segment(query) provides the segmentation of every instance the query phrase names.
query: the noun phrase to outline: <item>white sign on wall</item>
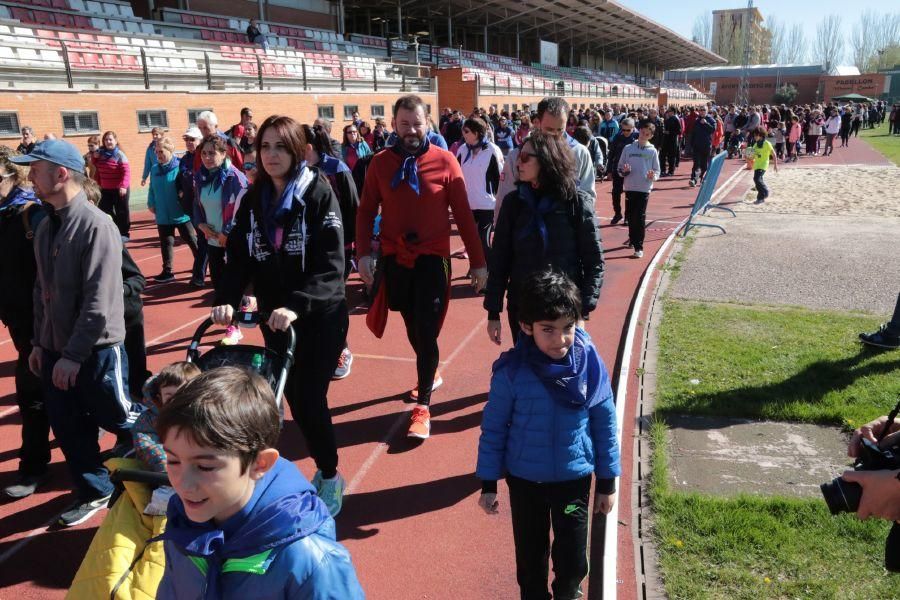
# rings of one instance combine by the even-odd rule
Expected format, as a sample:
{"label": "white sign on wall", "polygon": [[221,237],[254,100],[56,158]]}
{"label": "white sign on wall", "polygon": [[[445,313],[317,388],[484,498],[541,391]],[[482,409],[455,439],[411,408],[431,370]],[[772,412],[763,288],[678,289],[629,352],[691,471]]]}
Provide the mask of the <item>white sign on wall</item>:
{"label": "white sign on wall", "polygon": [[558,44],[550,42],[544,40],[540,40],[540,60],[541,64],[553,66],[558,66]]}

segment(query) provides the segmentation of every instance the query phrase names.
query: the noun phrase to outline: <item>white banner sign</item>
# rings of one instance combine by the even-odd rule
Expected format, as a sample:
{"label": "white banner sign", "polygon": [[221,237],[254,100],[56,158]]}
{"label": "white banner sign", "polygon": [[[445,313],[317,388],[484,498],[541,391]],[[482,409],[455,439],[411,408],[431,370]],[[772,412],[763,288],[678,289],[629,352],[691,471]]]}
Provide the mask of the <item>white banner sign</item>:
{"label": "white banner sign", "polygon": [[558,44],[542,40],[540,40],[540,60],[541,64],[553,66],[558,66]]}

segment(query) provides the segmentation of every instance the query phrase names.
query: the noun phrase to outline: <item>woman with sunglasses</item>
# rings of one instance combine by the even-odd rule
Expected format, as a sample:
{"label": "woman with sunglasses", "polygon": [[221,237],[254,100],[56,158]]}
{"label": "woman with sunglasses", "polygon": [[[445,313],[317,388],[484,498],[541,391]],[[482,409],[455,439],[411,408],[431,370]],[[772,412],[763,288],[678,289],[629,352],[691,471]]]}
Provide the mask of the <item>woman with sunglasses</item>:
{"label": "woman with sunglasses", "polygon": [[503,199],[495,227],[489,262],[489,271],[484,307],[488,312],[487,332],[491,342],[502,344],[500,313],[506,296],[511,339],[515,345],[520,330],[517,315],[517,300],[520,284],[534,271],[550,268],[563,272],[573,280],[581,291],[584,315],[588,315],[596,306],[602,281],[604,263],[592,197],[577,187],[574,156],[565,140],[539,131],[533,131],[517,154],[518,186]]}
{"label": "woman with sunglasses", "polygon": [[486,134],[489,127],[486,122],[479,118],[467,118],[463,126],[463,143],[456,152],[457,159],[461,166],[466,185],[468,201],[474,217],[485,256],[489,255],[490,239],[497,193],[500,178],[504,165],[504,159],[499,147],[486,139]]}
{"label": "woman with sunglasses", "polygon": [[337,443],[327,400],[327,391],[344,344],[349,323],[344,284],[344,237],[339,203],[332,189],[318,168],[309,166],[305,160],[308,142],[300,124],[288,116],[269,116],[260,126],[257,140],[258,178],[238,208],[227,242],[228,260],[211,318],[217,324],[230,325],[245,290],[252,285],[260,310],[271,314],[262,333],[269,338],[293,326],[298,340],[295,362],[289,374],[285,395],[295,421],[300,427],[318,469],[312,483],[333,516],[341,510],[344,482],[338,471]]}
{"label": "woman with sunglasses", "polygon": [[343,160],[352,171],[359,159],[372,155],[372,151],[368,144],[361,138],[357,125],[349,124],[344,129],[344,137],[342,147],[342,156]]}

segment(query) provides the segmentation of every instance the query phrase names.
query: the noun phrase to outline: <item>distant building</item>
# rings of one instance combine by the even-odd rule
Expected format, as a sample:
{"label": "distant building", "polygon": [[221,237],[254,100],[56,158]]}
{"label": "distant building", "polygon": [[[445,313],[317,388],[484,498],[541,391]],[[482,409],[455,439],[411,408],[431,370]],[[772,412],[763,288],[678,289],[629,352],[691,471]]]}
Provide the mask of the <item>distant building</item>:
{"label": "distant building", "polygon": [[749,64],[766,64],[770,62],[771,34],[762,24],[764,19],[760,11],[756,8],[748,9],[713,10],[712,47],[713,52],[727,59],[729,64],[738,65],[743,64],[744,32],[749,30],[750,40],[750,51]]}
{"label": "distant building", "polygon": [[[748,67],[748,89],[750,102],[756,104],[773,103],[775,92],[784,84],[793,85],[798,91],[797,103],[809,103],[823,100],[820,86],[823,76],[838,73],[837,69],[833,69],[831,73],[827,72],[822,64],[779,65],[761,64]],[[707,91],[713,95],[718,104],[727,104],[735,101],[742,69],[739,65],[671,70],[666,72],[665,78],[688,83],[702,91]]]}

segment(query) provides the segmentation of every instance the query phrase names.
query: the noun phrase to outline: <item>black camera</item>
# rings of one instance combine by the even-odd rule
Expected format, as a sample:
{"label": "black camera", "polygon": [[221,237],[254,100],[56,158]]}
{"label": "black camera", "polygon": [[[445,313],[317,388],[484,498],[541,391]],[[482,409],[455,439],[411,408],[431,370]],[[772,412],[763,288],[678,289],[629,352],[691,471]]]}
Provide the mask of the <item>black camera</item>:
{"label": "black camera", "polygon": [[[862,488],[858,483],[844,481],[840,476],[830,482],[821,484],[820,488],[826,504],[833,516],[843,512],[857,512],[862,494]],[[876,443],[863,438],[859,456],[854,464],[854,470],[861,471],[891,470],[900,469],[900,447],[895,446],[888,449],[880,449]],[[887,427],[891,426],[889,421]]]}

